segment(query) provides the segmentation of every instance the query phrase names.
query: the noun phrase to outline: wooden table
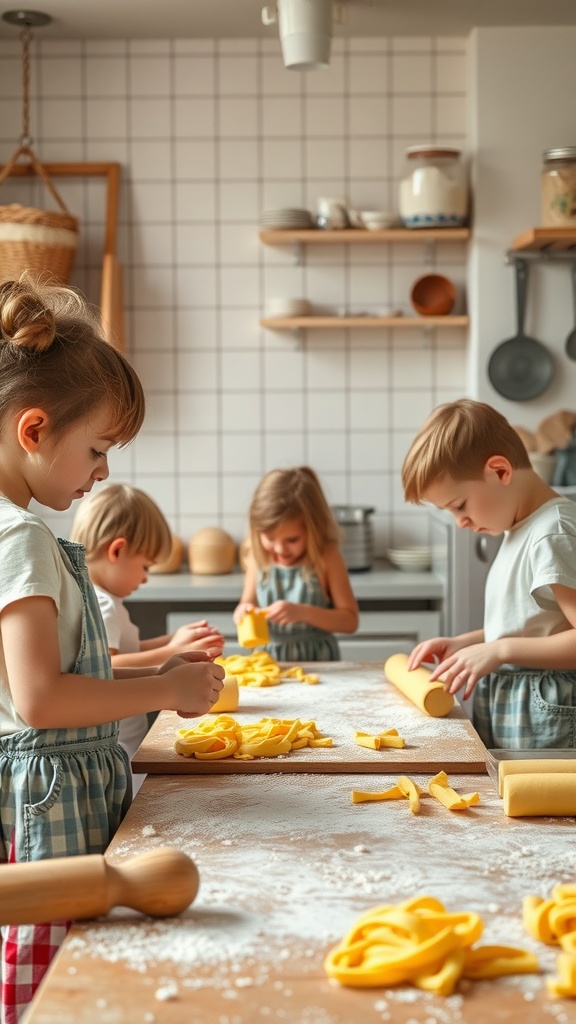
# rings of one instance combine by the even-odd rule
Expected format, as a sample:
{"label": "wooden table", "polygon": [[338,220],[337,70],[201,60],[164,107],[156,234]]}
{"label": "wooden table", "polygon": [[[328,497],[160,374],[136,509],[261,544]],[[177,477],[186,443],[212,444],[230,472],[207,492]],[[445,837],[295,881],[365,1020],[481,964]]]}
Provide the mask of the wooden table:
{"label": "wooden table", "polygon": [[[243,1024],[427,1024],[560,1024],[574,1019],[574,1004],[548,999],[542,974],[463,984],[457,994],[445,999],[407,987],[366,990],[346,989],[328,980],[322,965],[327,952],[366,909],[426,893],[438,897],[450,910],[477,910],[487,925],[482,942],[502,942],[537,950],[543,970],[553,971],[557,952],[525,936],[521,921],[521,898],[528,893],[547,895],[554,883],[575,880],[575,819],[507,819],[489,776],[450,777],[459,791],[480,790],[481,804],[465,812],[450,812],[431,797],[423,798],[421,815],[411,815],[407,801],[352,805],[350,795],[352,788],[384,789],[394,782],[394,776],[295,775],[289,778],[272,774],[250,777],[149,776],[109,849],[114,860],[169,844],[189,853],[198,863],[202,884],[196,901],[181,918],[154,922],[129,911],[118,911],[106,920],[74,926],[26,1018],[26,1024]],[[425,786],[430,773],[414,779]]]}
{"label": "wooden table", "polygon": [[[180,718],[173,712],[162,712],[134,757],[132,764],[136,772],[181,774],[328,773],[441,770],[476,773],[485,772],[485,748],[459,704],[443,719],[434,719],[422,712],[385,679],[382,664],[339,662],[303,666],[307,672],[318,672],[321,681],[315,686],[289,679],[274,687],[258,688],[240,687],[240,707],[233,715],[240,723],[257,721],[262,717],[313,719],[322,734],[334,738],[331,748],[305,748],[281,757],[243,761],[232,758],[210,761],[184,757],[173,750],[176,729],[193,727],[194,720]],[[406,742],[406,748],[375,751],[357,746],[353,737],[356,730],[377,733],[395,727]]]}

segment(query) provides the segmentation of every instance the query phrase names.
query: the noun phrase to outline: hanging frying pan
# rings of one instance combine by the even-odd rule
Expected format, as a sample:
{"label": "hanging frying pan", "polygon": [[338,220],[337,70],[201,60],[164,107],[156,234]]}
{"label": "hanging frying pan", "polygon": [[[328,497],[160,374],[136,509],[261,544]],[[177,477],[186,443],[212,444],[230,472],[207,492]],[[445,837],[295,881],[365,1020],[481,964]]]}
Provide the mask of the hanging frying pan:
{"label": "hanging frying pan", "polygon": [[515,259],[516,286],[517,332],[515,336],[504,341],[496,347],[490,358],[488,366],[488,376],[493,387],[502,396],[514,401],[524,401],[532,399],[542,394],[551,383],[554,373],[554,361],[548,349],[540,342],[524,333],[524,320],[526,301],[528,272],[526,260]]}

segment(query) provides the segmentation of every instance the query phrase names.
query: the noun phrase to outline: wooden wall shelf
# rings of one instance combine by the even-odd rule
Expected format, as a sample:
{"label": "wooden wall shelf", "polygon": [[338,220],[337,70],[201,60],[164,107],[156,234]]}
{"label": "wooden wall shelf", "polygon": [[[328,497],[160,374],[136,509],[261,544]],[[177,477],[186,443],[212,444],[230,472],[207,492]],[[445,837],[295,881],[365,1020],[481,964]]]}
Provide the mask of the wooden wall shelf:
{"label": "wooden wall shelf", "polygon": [[519,255],[526,253],[539,254],[543,256],[553,256],[557,254],[568,255],[572,254],[576,259],[576,229],[570,228],[547,228],[531,228],[515,238],[510,251],[511,255]]}
{"label": "wooden wall shelf", "polygon": [[398,242],[402,243],[465,242],[470,238],[470,228],[420,229],[393,228],[374,231],[350,228],[342,230],[301,229],[295,230],[261,230],[258,235],[263,244],[274,246],[290,245],[294,243],[317,244],[366,244]]}
{"label": "wooden wall shelf", "polygon": [[459,328],[467,328],[469,324],[469,317],[465,315],[446,316],[418,317],[409,316],[387,317],[354,316],[346,317],[324,316],[289,317],[276,317],[264,318],[260,320],[260,326],[272,330],[308,330],[337,328],[341,329],[400,328],[434,328],[438,327]]}

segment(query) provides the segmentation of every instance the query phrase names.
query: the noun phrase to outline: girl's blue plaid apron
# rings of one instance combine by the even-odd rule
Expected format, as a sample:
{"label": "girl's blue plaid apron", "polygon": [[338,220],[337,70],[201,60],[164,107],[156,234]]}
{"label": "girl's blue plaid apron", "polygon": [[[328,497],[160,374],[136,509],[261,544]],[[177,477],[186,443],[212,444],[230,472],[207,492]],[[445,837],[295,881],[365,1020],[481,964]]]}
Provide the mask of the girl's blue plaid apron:
{"label": "girl's blue plaid apron", "polygon": [[[130,802],[130,774],[127,756],[117,741],[119,723],[115,721],[104,725],[77,729],[24,730],[0,740],[0,861],[30,861],[54,857],[104,853]],[[0,977],[2,1024],[15,1024],[26,1008],[69,927],[69,922],[1,928],[2,954]],[[69,570],[77,581],[82,595],[83,623],[80,650],[74,669],[76,674],[98,678],[113,678],[105,631],[96,596],[88,577],[82,545],[59,539],[62,556]]]}

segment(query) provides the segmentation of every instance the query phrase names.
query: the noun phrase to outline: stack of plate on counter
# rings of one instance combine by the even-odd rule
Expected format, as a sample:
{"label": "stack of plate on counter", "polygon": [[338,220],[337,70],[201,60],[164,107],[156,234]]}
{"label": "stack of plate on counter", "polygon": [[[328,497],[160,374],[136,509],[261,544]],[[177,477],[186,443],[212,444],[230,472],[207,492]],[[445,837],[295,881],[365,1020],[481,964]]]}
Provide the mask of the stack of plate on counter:
{"label": "stack of plate on counter", "polygon": [[269,230],[285,230],[308,229],[316,227],[311,214],[308,210],[299,208],[282,208],[280,209],[264,211],[261,216],[260,220],[261,228]]}
{"label": "stack of plate on counter", "polygon": [[296,317],[309,316],[312,311],[311,303],[305,299],[280,297],[268,299],[266,303],[266,317]]}
{"label": "stack of plate on counter", "polygon": [[388,549],[387,556],[390,562],[397,568],[401,570],[414,572],[419,571],[424,571],[430,568],[431,562],[431,548],[426,546],[414,546],[410,547],[393,549]]}

